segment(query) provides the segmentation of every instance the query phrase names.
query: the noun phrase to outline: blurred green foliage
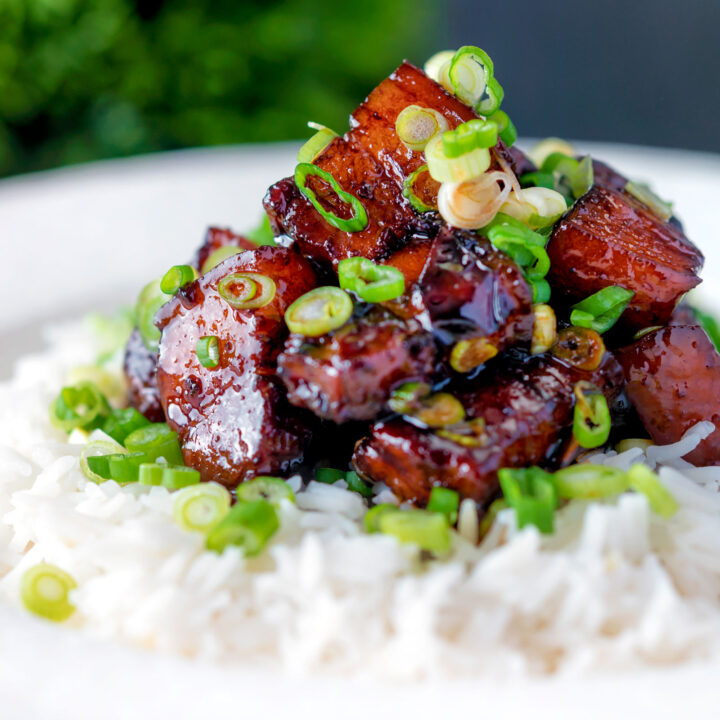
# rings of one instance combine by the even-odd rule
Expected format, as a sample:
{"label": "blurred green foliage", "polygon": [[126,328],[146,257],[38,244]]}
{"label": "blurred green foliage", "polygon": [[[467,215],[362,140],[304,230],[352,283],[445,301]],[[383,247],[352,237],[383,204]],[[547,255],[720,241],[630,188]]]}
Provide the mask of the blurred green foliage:
{"label": "blurred green foliage", "polygon": [[180,147],[307,137],[306,121],[312,119],[342,131],[348,115],[373,86],[406,56],[419,61],[436,48],[431,36],[435,19],[422,8],[435,6],[407,0],[319,1],[145,0],[0,0],[0,175],[114,156]]}

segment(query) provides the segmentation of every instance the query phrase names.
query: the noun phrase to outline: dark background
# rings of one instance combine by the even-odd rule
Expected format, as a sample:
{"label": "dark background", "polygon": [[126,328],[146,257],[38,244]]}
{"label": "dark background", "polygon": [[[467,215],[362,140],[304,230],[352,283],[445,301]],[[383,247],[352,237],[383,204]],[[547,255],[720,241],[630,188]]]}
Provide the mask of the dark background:
{"label": "dark background", "polygon": [[522,134],[605,140],[719,151],[720,84],[720,3],[715,0],[634,0],[533,2],[529,0],[498,2],[391,0],[317,0],[238,1],[234,0],[0,0],[0,176],[96,159],[185,147],[306,137],[309,118],[342,131],[350,111],[404,56],[419,64],[437,50],[476,43],[490,52],[507,95],[504,104]]}

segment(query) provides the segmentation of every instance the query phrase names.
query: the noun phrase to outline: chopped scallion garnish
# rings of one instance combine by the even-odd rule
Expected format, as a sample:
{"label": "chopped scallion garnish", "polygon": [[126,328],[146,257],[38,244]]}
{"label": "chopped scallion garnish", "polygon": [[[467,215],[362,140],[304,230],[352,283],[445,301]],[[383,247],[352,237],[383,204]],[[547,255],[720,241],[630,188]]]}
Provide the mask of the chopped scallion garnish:
{"label": "chopped scallion garnish", "polygon": [[[294,179],[296,184],[301,193],[309,200],[317,212],[332,226],[344,232],[352,233],[364,230],[368,223],[367,213],[361,202],[353,195],[343,190],[332,175],[318,167],[309,163],[299,163],[295,168]],[[335,214],[326,210],[319,202],[314,191],[307,186],[307,178],[314,175],[329,184],[340,200],[350,205],[352,212],[352,217],[347,219],[342,218]]]}
{"label": "chopped scallion garnish", "polygon": [[648,185],[640,182],[630,181],[625,185],[625,191],[627,192],[650,209],[652,213],[665,222],[671,219],[673,212],[673,207],[672,203],[664,201],[652,191]]}
{"label": "chopped scallion garnish", "polygon": [[448,123],[444,116],[435,110],[414,105],[409,105],[398,114],[395,126],[396,132],[400,140],[411,150],[418,152],[423,151],[431,138],[448,130]]}
{"label": "chopped scallion garnish", "polygon": [[426,510],[430,512],[440,513],[446,516],[450,525],[454,525],[457,522],[460,503],[460,498],[458,493],[451,489],[437,486],[432,488]]}
{"label": "chopped scallion garnish", "polygon": [[236,492],[237,500],[245,502],[259,500],[265,500],[275,506],[278,506],[283,499],[293,503],[295,502],[295,496],[292,490],[286,481],[281,478],[269,476],[259,476],[244,482],[237,487]]}
{"label": "chopped scallion garnish", "polygon": [[354,257],[341,260],[338,265],[338,274],[340,287],[354,292],[365,302],[380,303],[395,299],[403,294],[405,289],[405,280],[403,274],[395,267],[377,264],[370,260],[363,257]]}
{"label": "chopped scallion garnish", "polygon": [[602,289],[573,306],[570,318],[571,323],[576,326],[590,328],[601,334],[610,329],[620,317],[635,293],[620,286],[610,286]]}
{"label": "chopped scallion garnish", "polygon": [[183,465],[183,458],[177,434],[164,423],[152,423],[132,432],[125,440],[125,446],[129,452],[145,452],[146,462],[153,462],[162,457],[169,465]]}
{"label": "chopped scallion garnish", "polygon": [[311,337],[320,336],[338,328],[345,324],[352,314],[353,310],[353,303],[348,293],[338,287],[330,286],[325,286],[314,289],[303,295],[292,303],[285,313],[285,322],[291,332]]}
{"label": "chopped scallion garnish", "polygon": [[302,146],[297,155],[297,162],[302,163],[312,163],[338,135],[332,130],[324,126],[312,123],[307,124],[318,131]]}
{"label": "chopped scallion garnish", "polygon": [[218,338],[215,336],[204,336],[199,339],[196,345],[196,353],[199,363],[209,370],[218,366],[220,355]]}
{"label": "chopped scallion garnish", "polygon": [[117,442],[122,445],[125,441],[128,435],[140,428],[150,424],[150,421],[134,408],[129,408],[112,410],[109,416],[105,421],[102,427],[103,431]]}
{"label": "chopped scallion garnish", "polygon": [[518,469],[503,468],[497,473],[506,501],[515,510],[518,528],[522,528],[531,524],[537,527],[542,533],[552,533],[554,525],[554,513],[558,503],[557,492],[551,475],[536,467]]}
{"label": "chopped scallion garnish", "polygon": [[168,295],[174,295],[180,288],[196,279],[198,275],[196,270],[192,266],[186,265],[177,265],[170,268],[165,274],[160,282],[160,288],[162,292]]}
{"label": "chopped scallion garnish", "polygon": [[381,533],[393,536],[402,543],[412,543],[424,550],[438,554],[446,554],[451,548],[451,535],[447,517],[441,513],[430,512],[425,510],[397,510],[378,512],[373,519]]}
{"label": "chopped scallion garnish", "polygon": [[25,608],[36,615],[55,622],[61,622],[69,618],[75,611],[75,607],[69,600],[69,592],[77,587],[77,583],[68,573],[53,565],[46,563],[42,563],[29,568],[22,577],[20,592],[21,599]]}
{"label": "chopped scallion garnish", "polygon": [[581,381],[575,384],[574,389],[576,400],[574,411],[573,428],[573,435],[580,446],[587,449],[597,448],[607,442],[611,427],[611,418],[606,398],[599,390],[586,381]]}
{"label": "chopped scallion garnish", "polygon": [[231,504],[231,496],[229,490],[214,481],[180,489],[173,498],[173,516],[177,524],[185,530],[207,533],[229,512]]}
{"label": "chopped scallion garnish", "polygon": [[243,310],[261,308],[271,303],[276,294],[276,284],[271,277],[259,273],[249,272],[238,272],[227,275],[218,282],[218,294],[235,309]]}
{"label": "chopped scallion garnish", "polygon": [[91,382],[80,382],[75,385],[64,387],[55,399],[50,408],[50,421],[55,427],[68,433],[75,429],[90,430],[101,427],[112,410],[106,398],[96,385]]}
{"label": "chopped scallion garnish", "polygon": [[209,531],[206,541],[206,546],[210,551],[221,552],[227,547],[231,545],[237,546],[243,549],[246,556],[253,556],[260,553],[268,541],[279,528],[279,521],[274,505],[264,500],[258,500],[250,502],[239,502]]}

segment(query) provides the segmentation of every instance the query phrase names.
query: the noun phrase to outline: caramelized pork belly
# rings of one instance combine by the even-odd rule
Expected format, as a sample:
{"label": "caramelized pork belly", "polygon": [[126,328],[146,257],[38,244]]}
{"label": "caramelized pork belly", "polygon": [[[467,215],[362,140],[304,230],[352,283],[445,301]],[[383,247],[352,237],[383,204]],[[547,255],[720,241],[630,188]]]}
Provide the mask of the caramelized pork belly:
{"label": "caramelized pork belly", "polygon": [[714,423],[717,429],[685,458],[696,465],[720,464],[720,356],[704,330],[698,325],[674,325],[650,332],[631,345],[617,351],[617,357],[624,370],[627,382],[626,392],[647,431],[655,443],[664,444],[675,442],[693,425],[704,420]]}
{"label": "caramelized pork belly", "polygon": [[578,201],[573,208],[555,227],[547,248],[552,263],[548,278],[554,293],[571,301],[578,301],[609,285],[618,285],[636,292],[620,320],[624,326],[631,329],[667,324],[681,296],[699,283],[698,273],[703,263],[703,256],[675,225],[664,222],[629,195],[596,185]]}
{"label": "caramelized pork belly", "polygon": [[[592,382],[611,398],[617,393],[622,383],[622,372],[615,360],[607,353],[599,370],[592,372],[578,370],[548,354],[508,362],[492,371],[486,370],[475,387],[456,394],[466,410],[466,422],[450,429],[455,436],[421,427],[400,417],[374,424],[369,437],[359,443],[352,460],[357,470],[369,479],[386,483],[401,500],[425,506],[434,485],[455,489],[460,495],[484,504],[490,501],[498,492],[497,471],[504,467],[523,467],[546,462],[572,425],[574,402],[573,384],[582,380]],[[484,424],[476,435],[462,434],[469,426],[467,421],[481,419]]]}
{"label": "caramelized pork belly", "polygon": [[[414,104],[436,110],[445,117],[450,128],[476,117],[475,113],[414,66],[404,62],[391,76],[380,84],[351,116],[351,129],[345,136],[335,138],[313,163],[331,174],[343,189],[359,199],[368,214],[368,226],[360,232],[348,233],[330,226],[299,191],[292,178],[283,179],[268,190],[264,204],[276,235],[286,235],[297,244],[302,253],[322,263],[334,264],[345,257],[362,256],[376,260],[384,258],[404,245],[418,215],[401,193],[405,178],[425,163],[424,154],[410,150],[401,143],[395,131],[396,116],[407,106]],[[342,217],[348,217],[349,209],[323,180],[310,176],[307,183],[325,207]],[[512,167],[524,157],[519,151],[510,151],[500,142],[495,151]]]}
{"label": "caramelized pork belly", "polygon": [[159,395],[156,376],[157,366],[157,354],[146,347],[138,330],[134,329],[130,337],[126,347],[124,359],[124,370],[128,386],[128,401],[130,406],[135,408],[152,422],[163,422],[165,418]]}
{"label": "caramelized pork belly", "polygon": [[461,340],[482,338],[499,352],[515,344],[528,344],[532,335],[533,318],[532,307],[532,292],[519,268],[509,257],[493,248],[489,241],[470,232],[444,228],[440,232],[434,242],[431,255],[420,281],[420,291],[435,334],[444,345],[451,346]]}
{"label": "caramelized pork belly", "polygon": [[[157,377],[161,400],[170,426],[179,434],[186,464],[200,470],[203,480],[214,480],[231,487],[249,477],[262,474],[285,473],[301,458],[311,433],[305,416],[287,404],[284,389],[275,374],[276,360],[287,334],[283,320],[284,312],[293,301],[314,287],[315,276],[307,261],[294,251],[276,247],[264,247],[229,258],[194,282],[186,286],[158,312],[157,323],[162,332]],[[274,280],[277,290],[272,302],[258,309],[235,309],[218,293],[218,283],[229,274],[249,272],[266,275]],[[219,346],[219,364],[213,368],[203,367],[196,354],[197,341],[206,336],[216,336]]]}
{"label": "caramelized pork belly", "polygon": [[257,247],[251,240],[236,234],[229,229],[214,227],[210,227],[207,231],[203,243],[197,251],[193,260],[192,265],[200,271],[211,254],[223,247],[230,246],[236,247],[242,250],[251,250]]}
{"label": "caramelized pork belly", "polygon": [[290,336],[283,352],[278,359],[278,374],[287,387],[290,403],[313,411],[319,417],[341,423],[351,420],[368,420],[376,418],[383,410],[393,388],[403,382],[410,380],[428,380],[434,370],[436,350],[432,335],[422,329],[419,323],[413,320],[403,321],[381,307],[361,308],[360,314],[338,330],[316,338],[309,338],[294,334]]}

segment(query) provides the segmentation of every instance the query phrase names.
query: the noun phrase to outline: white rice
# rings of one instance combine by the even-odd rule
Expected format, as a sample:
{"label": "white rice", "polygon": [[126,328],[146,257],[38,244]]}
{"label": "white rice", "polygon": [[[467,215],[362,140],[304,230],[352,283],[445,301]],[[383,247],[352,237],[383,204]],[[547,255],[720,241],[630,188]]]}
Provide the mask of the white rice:
{"label": "white rice", "polygon": [[[282,664],[291,671],[366,674],[416,679],[431,676],[498,676],[557,673],[573,674],[677,663],[719,655],[720,640],[720,468],[693,468],[680,459],[714,428],[701,422],[675,445],[592,456],[594,461],[625,467],[639,460],[659,469],[661,479],[678,501],[680,509],[668,522],[651,513],[643,496],[628,494],[608,503],[573,501],[557,513],[556,534],[544,537],[532,528],[517,531],[512,511],[504,511],[479,547],[468,541],[478,532],[466,510],[449,560],[425,564],[414,549],[385,536],[363,533],[364,500],[342,487],[292,481],[298,504],[282,507],[282,528],[261,557],[247,560],[234,547],[219,555],[204,551],[202,536],[181,531],[172,521],[172,496],[166,489],[88,483],[78,468],[79,445],[72,445],[48,424],[48,406],[72,367],[94,361],[93,337],[78,323],[54,330],[49,351],[21,360],[13,380],[0,386],[0,601],[20,607],[17,587],[25,569],[43,560],[68,570],[79,584],[72,598],[78,609],[69,622],[82,632],[148,648],[227,663]],[[376,488],[380,501],[394,500],[388,488]]]}

